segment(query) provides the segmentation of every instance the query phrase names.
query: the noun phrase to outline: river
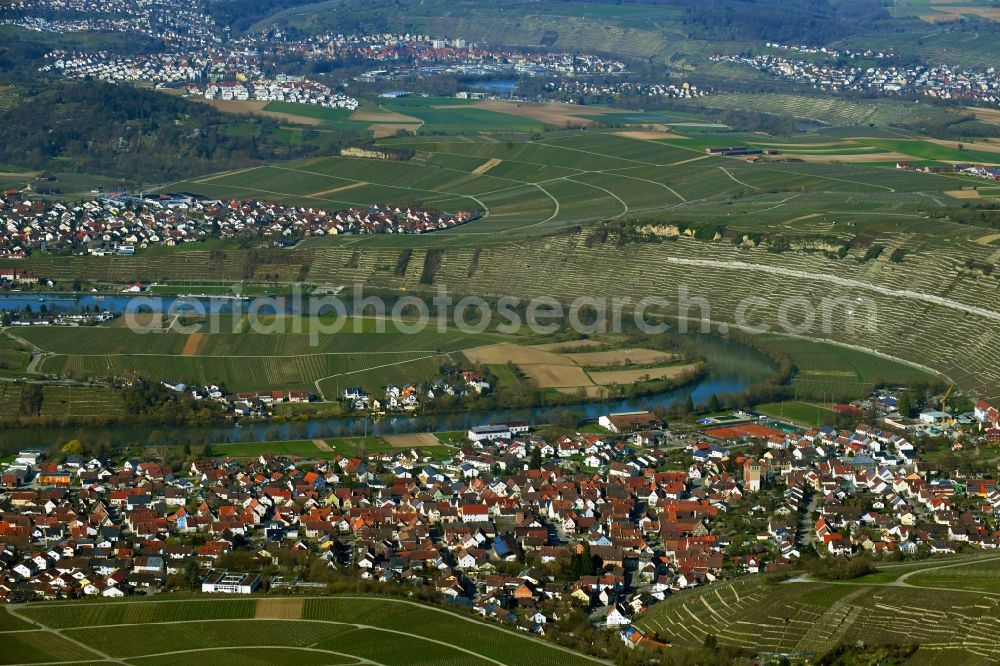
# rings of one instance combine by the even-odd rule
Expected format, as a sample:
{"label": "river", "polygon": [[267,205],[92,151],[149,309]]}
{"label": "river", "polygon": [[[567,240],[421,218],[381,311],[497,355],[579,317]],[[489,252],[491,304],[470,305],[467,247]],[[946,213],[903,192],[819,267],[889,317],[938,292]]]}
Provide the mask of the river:
{"label": "river", "polygon": [[206,312],[216,312],[221,313],[232,312],[235,307],[245,310],[250,302],[250,299],[219,296],[186,296],[125,293],[115,294],[97,294],[65,295],[59,294],[9,292],[0,294],[0,311],[24,311],[26,308],[37,313],[43,305],[51,312],[75,313],[96,307],[100,310],[123,315],[134,301],[133,310],[148,305],[148,309],[159,311],[169,311],[175,302],[179,302],[176,307],[195,307],[195,303]]}
{"label": "river", "polygon": [[508,410],[385,417],[375,420],[364,417],[343,417],[279,423],[246,423],[239,427],[231,423],[219,424],[205,427],[135,426],[44,428],[0,430],[0,449],[7,450],[28,446],[49,446],[76,438],[89,445],[104,443],[115,446],[145,442],[158,445],[189,443],[195,445],[243,441],[293,440],[345,436],[464,430],[476,425],[518,420],[533,424],[553,423],[569,409],[582,419],[594,419],[603,414],[665,407],[684,402],[690,395],[695,404],[705,404],[715,394],[739,393],[771,377],[776,370],[771,360],[748,347],[722,338],[697,334],[697,345],[707,360],[707,374],[696,383],[670,391],[638,398]]}

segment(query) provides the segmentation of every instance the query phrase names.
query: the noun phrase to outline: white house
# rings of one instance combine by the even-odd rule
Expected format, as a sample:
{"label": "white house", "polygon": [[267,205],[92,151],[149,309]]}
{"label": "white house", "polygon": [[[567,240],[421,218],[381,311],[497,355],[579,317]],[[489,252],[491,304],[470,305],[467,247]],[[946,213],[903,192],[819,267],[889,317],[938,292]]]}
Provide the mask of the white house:
{"label": "white house", "polygon": [[211,570],[202,583],[202,593],[250,594],[260,586],[261,582],[258,574],[248,573],[231,573],[227,571],[219,571]]}

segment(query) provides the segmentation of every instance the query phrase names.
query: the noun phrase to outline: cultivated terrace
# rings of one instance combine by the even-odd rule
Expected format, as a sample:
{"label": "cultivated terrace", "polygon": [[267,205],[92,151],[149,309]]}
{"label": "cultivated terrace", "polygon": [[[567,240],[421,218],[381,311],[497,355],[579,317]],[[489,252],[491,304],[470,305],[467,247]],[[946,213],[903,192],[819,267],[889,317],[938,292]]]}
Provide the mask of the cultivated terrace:
{"label": "cultivated terrace", "polygon": [[[902,433],[862,424],[843,429],[824,428],[790,433],[756,424],[671,430],[651,414],[602,416],[607,433],[534,434],[524,426],[473,428],[466,442],[434,457],[415,449],[311,461],[264,454],[244,459],[171,455],[169,462],[154,458],[107,459],[91,455],[75,440],[50,456],[38,450],[23,450],[0,476],[0,598],[8,601],[145,594],[168,589],[197,589],[209,571],[259,576],[263,587],[309,588],[360,578],[469,607],[486,617],[542,634],[566,612],[586,612],[595,625],[612,628],[634,643],[633,616],[679,590],[746,573],[790,571],[803,559],[835,562],[849,556],[900,557],[1000,546],[995,524],[1000,497],[996,480],[936,471]],[[989,432],[997,433],[997,411],[982,403],[975,412],[985,431],[967,430],[966,447],[986,446]]]}

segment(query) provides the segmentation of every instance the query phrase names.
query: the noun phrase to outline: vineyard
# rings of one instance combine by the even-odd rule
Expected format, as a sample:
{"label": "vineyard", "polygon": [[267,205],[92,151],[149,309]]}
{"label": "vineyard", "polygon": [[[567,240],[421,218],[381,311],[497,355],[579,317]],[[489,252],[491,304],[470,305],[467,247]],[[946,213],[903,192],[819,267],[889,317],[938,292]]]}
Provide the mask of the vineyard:
{"label": "vineyard", "polygon": [[[737,579],[674,595],[642,616],[637,622],[639,627],[677,645],[700,646],[708,634],[716,636],[720,644],[743,647],[754,651],[806,655],[821,654],[838,643],[919,645],[913,664],[994,663],[1000,655],[996,645],[1000,635],[1000,601],[993,595],[983,596],[984,586],[974,582],[977,573],[995,567],[994,562],[972,560],[968,565],[917,564],[895,568],[889,564],[878,576],[889,579],[887,583],[867,583],[864,578],[845,584],[797,581],[777,583],[756,576]],[[966,591],[950,589],[954,578],[962,578],[967,582]],[[988,577],[987,587],[995,587],[996,575]]]}
{"label": "vineyard", "polygon": [[[803,298],[815,305],[833,299],[841,325],[829,330],[804,330],[798,334],[817,342],[846,344],[884,360],[863,359],[828,350],[797,363],[796,390],[814,399],[934,376],[990,397],[1000,395],[995,266],[1000,259],[988,228],[951,220],[956,200],[947,194],[968,187],[971,178],[870,165],[767,161],[756,165],[705,154],[705,148],[727,139],[726,135],[644,140],[599,131],[548,133],[542,139],[499,142],[473,137],[406,137],[386,142],[417,151],[411,162],[337,158],[267,167],[182,186],[219,196],[259,196],[316,205],[357,205],[390,199],[446,208],[474,207],[484,217],[453,231],[435,234],[309,239],[288,250],[187,247],[129,257],[53,257],[37,252],[19,265],[63,284],[77,278],[110,287],[135,280],[221,287],[280,275],[281,286],[361,285],[373,289],[431,295],[442,286],[459,295],[553,297],[566,303],[580,296],[643,298],[654,294],[675,302],[679,284],[709,301],[715,323],[730,322],[745,299],[767,295],[772,308],[755,308],[752,315],[771,330],[779,330],[778,305]],[[353,377],[363,387],[425,375],[448,353],[501,339],[332,334],[311,345],[306,334],[265,335],[209,334],[184,357],[186,337],[171,332],[145,335],[140,346],[124,331],[33,331],[23,335],[50,354],[38,368],[44,372],[96,378],[129,370],[166,378],[222,382],[235,390],[275,386],[336,390],[339,376]],[[849,138],[822,135],[809,142],[770,142],[792,152],[932,150],[945,157],[953,148],[851,128]],[[630,240],[585,221],[640,220],[656,237]],[[363,183],[334,201],[319,193],[346,183]],[[847,326],[856,311],[872,320]],[[696,228],[709,228],[708,238],[692,238]],[[713,241],[713,228],[727,231]]]}
{"label": "vineyard", "polygon": [[199,598],[179,601],[106,602],[34,605],[11,612],[14,617],[0,627],[5,647],[0,663],[36,663],[54,660],[71,663],[116,659],[134,664],[217,663],[222,650],[229,661],[247,655],[253,663],[268,663],[268,658],[307,663],[375,663],[387,666],[419,664],[503,664],[514,666],[576,664],[593,662],[583,655],[559,648],[539,640],[454,613],[406,601],[357,597],[339,598],[273,598],[221,600]]}
{"label": "vineyard", "polygon": [[[379,333],[370,320],[363,320],[358,333],[348,324],[342,333],[310,335],[308,319],[299,324],[306,333],[210,333],[202,336],[196,354],[182,355],[189,336],[174,332],[141,334],[122,327],[65,328],[35,327],[18,333],[48,354],[39,366],[42,372],[78,378],[103,378],[133,374],[154,379],[180,381],[190,384],[219,384],[231,391],[280,390],[318,390],[335,394],[338,388],[357,385],[376,394],[387,384],[415,383],[434,378],[452,352],[508,338],[496,333],[465,334],[453,328],[439,333],[435,327],[411,335],[391,328]],[[74,387],[75,400],[81,405],[96,400]],[[104,350],[95,354],[74,353],[81,348]],[[59,405],[55,395],[44,404]],[[105,406],[97,411],[107,414],[110,407]],[[61,401],[69,400],[64,390]]]}
{"label": "vineyard", "polygon": [[925,105],[918,105],[911,102],[891,100],[851,100],[828,97],[770,93],[729,93],[722,95],[715,95],[700,102],[709,107],[774,113],[831,125],[868,125],[887,126],[921,117],[929,117],[943,114]]}

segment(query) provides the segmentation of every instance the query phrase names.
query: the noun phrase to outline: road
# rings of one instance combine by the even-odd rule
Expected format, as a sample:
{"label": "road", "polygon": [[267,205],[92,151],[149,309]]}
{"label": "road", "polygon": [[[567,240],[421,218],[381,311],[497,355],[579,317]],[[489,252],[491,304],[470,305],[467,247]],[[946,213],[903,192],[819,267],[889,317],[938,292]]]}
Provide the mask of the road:
{"label": "road", "polygon": [[885,582],[866,581],[862,579],[854,580],[833,581],[814,578],[806,574],[789,579],[783,582],[788,584],[805,583],[817,583],[843,585],[882,587],[900,587],[916,589],[935,590],[960,593],[968,593],[985,596],[1000,597],[1000,593],[947,586],[937,586],[917,585],[909,583],[907,579],[914,575],[932,571],[988,562],[1000,561],[1000,555],[988,557],[974,558],[945,564],[927,565],[902,574],[894,580]]}

